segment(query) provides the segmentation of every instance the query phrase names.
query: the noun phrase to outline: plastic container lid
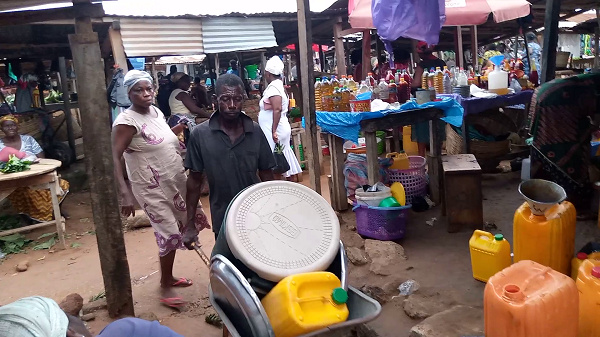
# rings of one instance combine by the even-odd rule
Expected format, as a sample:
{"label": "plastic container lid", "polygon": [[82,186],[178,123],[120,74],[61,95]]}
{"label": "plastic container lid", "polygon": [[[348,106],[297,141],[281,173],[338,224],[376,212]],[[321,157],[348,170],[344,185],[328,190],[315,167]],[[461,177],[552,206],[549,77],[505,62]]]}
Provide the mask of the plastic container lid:
{"label": "plastic container lid", "polygon": [[597,278],[600,278],[600,266],[597,266],[592,268],[591,275]]}
{"label": "plastic container lid", "polygon": [[496,241],[500,241],[504,240],[504,238],[503,234],[496,234],[495,233],[494,238]]}
{"label": "plastic container lid", "polygon": [[587,254],[584,252],[579,252],[578,254],[577,252],[576,258],[580,260],[584,260],[588,258],[588,254]]}
{"label": "plastic container lid", "polygon": [[313,190],[300,184],[283,181],[272,181],[254,185],[241,192],[231,203],[225,216],[226,236],[229,247],[235,257],[261,277],[270,281],[277,282],[290,275],[325,270],[330,266],[339,251],[340,227],[338,218],[328,202]]}
{"label": "plastic container lid", "polygon": [[342,288],[335,288],[332,293],[332,298],[335,303],[339,305],[340,304],[345,304],[348,300],[348,295],[347,291]]}

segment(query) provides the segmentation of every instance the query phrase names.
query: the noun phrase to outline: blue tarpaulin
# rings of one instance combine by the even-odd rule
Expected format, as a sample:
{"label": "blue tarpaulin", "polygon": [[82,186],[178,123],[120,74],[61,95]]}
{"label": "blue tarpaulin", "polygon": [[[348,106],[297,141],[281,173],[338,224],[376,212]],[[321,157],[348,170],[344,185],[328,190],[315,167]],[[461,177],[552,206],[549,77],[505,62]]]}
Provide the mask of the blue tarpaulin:
{"label": "blue tarpaulin", "polygon": [[330,112],[316,111],[317,125],[321,127],[322,132],[333,134],[345,140],[350,140],[358,144],[358,137],[360,130],[360,123],[362,120],[380,118],[393,113],[402,113],[403,111],[424,108],[440,108],[444,113],[442,120],[454,126],[458,127],[462,126],[464,110],[460,104],[455,100],[451,98],[444,98],[440,101],[430,102],[420,105],[413,101],[410,101],[402,105],[396,110],[386,110],[375,112]]}

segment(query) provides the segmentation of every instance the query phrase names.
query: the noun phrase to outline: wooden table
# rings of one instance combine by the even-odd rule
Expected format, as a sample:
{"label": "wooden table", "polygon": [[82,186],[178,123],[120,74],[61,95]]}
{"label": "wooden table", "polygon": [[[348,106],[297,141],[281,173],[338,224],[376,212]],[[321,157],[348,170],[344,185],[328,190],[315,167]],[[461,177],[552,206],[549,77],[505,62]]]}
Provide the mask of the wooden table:
{"label": "wooden table", "polygon": [[65,229],[65,222],[60,213],[57,190],[60,189],[59,180],[56,169],[61,166],[61,161],[50,159],[40,159],[40,162],[31,165],[31,169],[23,172],[12,173],[8,174],[0,173],[0,200],[4,199],[16,189],[22,187],[34,187],[38,189],[50,189],[54,215],[55,220],[9,230],[0,231],[0,236],[5,236],[52,225],[56,225],[57,231],[61,245],[66,248],[64,233]]}
{"label": "wooden table", "polygon": [[[368,181],[371,186],[379,181],[379,165],[377,151],[376,131],[392,129],[396,130],[403,126],[429,121],[430,125],[430,140],[431,148],[428,160],[429,182],[432,200],[438,204],[441,200],[440,188],[441,176],[441,159],[440,161],[442,139],[437,135],[438,123],[443,123],[438,119],[444,116],[443,110],[435,108],[408,110],[396,113],[391,113],[381,118],[365,119],[360,122],[361,130],[365,137],[367,153]],[[344,170],[345,157],[343,150],[344,140],[329,133],[329,143],[331,158],[331,202],[334,210],[339,211],[348,209],[347,192],[344,183]],[[394,140],[397,142],[402,140]]]}

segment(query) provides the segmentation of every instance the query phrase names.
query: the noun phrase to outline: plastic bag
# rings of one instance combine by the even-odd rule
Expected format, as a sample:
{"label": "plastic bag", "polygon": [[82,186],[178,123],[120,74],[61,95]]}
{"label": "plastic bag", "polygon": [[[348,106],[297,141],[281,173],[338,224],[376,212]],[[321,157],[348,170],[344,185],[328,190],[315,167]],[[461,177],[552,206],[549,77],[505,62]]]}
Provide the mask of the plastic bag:
{"label": "plastic bag", "polygon": [[[439,40],[440,30],[446,19],[445,14],[445,0],[372,0],[372,13],[373,23],[381,39],[385,41],[394,41],[400,37],[405,37],[427,42],[429,44],[438,44]],[[391,51],[387,51],[392,55]]]}

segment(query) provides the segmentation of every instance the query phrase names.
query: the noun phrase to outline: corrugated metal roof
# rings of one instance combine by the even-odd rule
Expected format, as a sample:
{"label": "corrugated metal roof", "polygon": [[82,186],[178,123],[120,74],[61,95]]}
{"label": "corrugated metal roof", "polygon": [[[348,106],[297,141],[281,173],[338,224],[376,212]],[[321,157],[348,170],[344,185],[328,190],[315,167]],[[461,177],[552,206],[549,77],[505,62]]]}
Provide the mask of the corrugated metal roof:
{"label": "corrugated metal roof", "polygon": [[125,52],[128,57],[179,55],[195,55],[204,53],[202,28],[203,26],[201,20],[197,19],[164,19],[142,18],[121,18],[120,23],[121,35]]}
{"label": "corrugated metal roof", "polygon": [[217,17],[212,18],[202,18],[203,33],[204,53],[208,54],[265,48],[277,46],[277,44],[271,20],[267,18],[259,18]]}
{"label": "corrugated metal roof", "polygon": [[165,56],[160,58],[156,60],[155,64],[160,65],[183,64],[197,64],[201,63],[205,59],[206,55],[190,55],[188,56]]}

